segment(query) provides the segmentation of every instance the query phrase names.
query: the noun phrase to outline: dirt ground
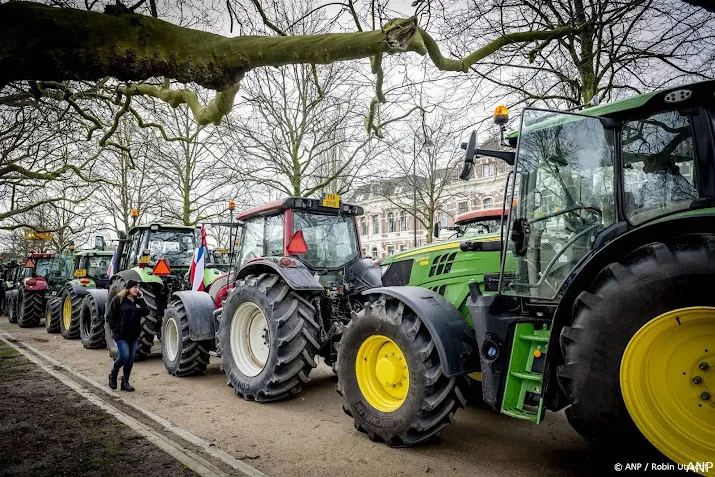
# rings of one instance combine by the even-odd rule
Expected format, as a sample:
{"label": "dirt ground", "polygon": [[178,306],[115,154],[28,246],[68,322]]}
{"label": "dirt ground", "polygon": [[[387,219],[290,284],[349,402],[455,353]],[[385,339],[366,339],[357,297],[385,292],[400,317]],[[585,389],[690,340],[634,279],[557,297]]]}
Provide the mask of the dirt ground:
{"label": "dirt ground", "polygon": [[[422,474],[478,477],[483,476],[581,476],[600,475],[584,441],[571,429],[562,413],[548,413],[545,421],[539,425],[518,421],[484,409],[470,408],[457,411],[455,425],[446,427],[437,441],[417,448],[393,449],[372,441],[354,429],[352,420],[342,412],[342,400],[335,390],[336,378],[327,366],[321,365],[311,373],[311,380],[298,397],[288,401],[264,404],[245,401],[235,395],[219,368],[219,359],[212,356],[207,375],[199,377],[177,378],[166,373],[159,353],[148,360],[135,364],[132,379],[137,392],[120,395],[126,400],[198,436],[270,476],[327,476],[356,477],[389,475],[393,477]],[[99,383],[105,385],[111,362],[107,350],[85,350],[78,340],[65,340],[58,334],[48,334],[44,328],[21,329],[2,318],[0,329]]]}
{"label": "dirt ground", "polygon": [[192,476],[196,474],[118,421],[42,370],[4,343],[0,343],[0,476],[74,476],[78,475],[117,476],[137,475],[148,476]]}

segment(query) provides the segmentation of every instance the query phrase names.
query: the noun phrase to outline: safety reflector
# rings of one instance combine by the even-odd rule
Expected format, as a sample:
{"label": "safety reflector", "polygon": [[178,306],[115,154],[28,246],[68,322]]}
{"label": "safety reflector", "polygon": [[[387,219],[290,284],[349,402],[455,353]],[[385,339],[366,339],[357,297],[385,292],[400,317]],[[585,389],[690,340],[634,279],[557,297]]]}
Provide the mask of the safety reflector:
{"label": "safety reflector", "polygon": [[288,255],[302,255],[307,254],[308,248],[303,236],[303,231],[299,230],[295,232],[295,233],[288,244],[286,248]]}
{"label": "safety reflector", "polygon": [[169,275],[171,272],[171,270],[166,261],[162,258],[157,261],[157,262],[153,270],[153,274],[159,276]]}
{"label": "safety reflector", "polygon": [[25,264],[24,267],[25,268],[36,268],[36,264],[35,263],[32,259],[28,259]]}

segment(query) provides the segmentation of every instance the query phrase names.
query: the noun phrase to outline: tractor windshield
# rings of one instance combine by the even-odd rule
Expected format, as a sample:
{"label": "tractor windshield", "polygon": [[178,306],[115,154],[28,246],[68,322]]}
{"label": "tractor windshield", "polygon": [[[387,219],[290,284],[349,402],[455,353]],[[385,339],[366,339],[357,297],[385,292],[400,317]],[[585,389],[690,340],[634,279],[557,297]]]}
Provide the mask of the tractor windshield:
{"label": "tractor windshield", "polygon": [[308,249],[307,254],[301,256],[301,261],[313,268],[323,268],[332,269],[341,267],[357,258],[359,247],[354,218],[350,216],[329,215],[312,213],[298,210],[293,211],[293,232],[301,230]]}
{"label": "tractor windshield", "polygon": [[500,232],[501,218],[496,219],[490,219],[467,223],[457,225],[457,237],[460,238],[464,236],[482,235]]}
{"label": "tractor windshield", "polygon": [[190,267],[194,251],[196,247],[196,240],[194,232],[190,230],[161,230],[151,232],[149,238],[149,248],[151,255],[151,261],[156,262],[159,258],[164,258],[170,267]]}
{"label": "tractor windshield", "polygon": [[505,276],[512,276],[502,284],[502,293],[550,299],[554,299],[568,275],[591,249],[595,235],[613,223],[614,207],[614,132],[606,129],[598,118],[575,114],[526,109],[524,113],[517,148],[514,186],[518,205],[509,215],[508,250],[516,256],[516,270],[505,270]]}
{"label": "tractor windshield", "polygon": [[49,278],[51,272],[52,264],[52,258],[40,258],[38,259],[34,259],[35,263],[35,267],[33,272],[33,269],[26,269],[25,277],[34,276],[45,278]]}
{"label": "tractor windshield", "polygon": [[107,272],[112,256],[92,256],[88,257],[87,270],[87,276],[102,280],[110,278],[107,276]]}

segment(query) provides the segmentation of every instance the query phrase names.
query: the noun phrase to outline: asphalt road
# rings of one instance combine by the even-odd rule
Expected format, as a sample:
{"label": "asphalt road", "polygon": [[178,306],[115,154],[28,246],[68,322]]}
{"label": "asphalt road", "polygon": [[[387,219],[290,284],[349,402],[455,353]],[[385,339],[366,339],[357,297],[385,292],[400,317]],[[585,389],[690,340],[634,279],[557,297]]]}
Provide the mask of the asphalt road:
{"label": "asphalt road", "polygon": [[[121,393],[124,399],[202,438],[270,476],[411,476],[427,474],[441,476],[584,476],[597,475],[586,444],[570,427],[562,413],[547,413],[546,419],[539,425],[518,421],[484,409],[468,408],[457,411],[455,424],[444,429],[438,442],[416,448],[392,449],[380,443],[375,443],[354,429],[352,420],[342,410],[341,398],[335,391],[336,378],[327,366],[321,365],[311,373],[311,381],[297,398],[284,402],[265,404],[244,401],[233,393],[219,367],[219,359],[213,357],[206,376],[175,379],[164,370],[160,355],[146,361],[136,363],[132,375],[135,393]],[[3,316],[0,329],[97,382],[105,383],[112,362],[106,350],[85,350],[79,340],[64,340],[60,334],[48,334],[44,328],[23,329],[8,323]]]}

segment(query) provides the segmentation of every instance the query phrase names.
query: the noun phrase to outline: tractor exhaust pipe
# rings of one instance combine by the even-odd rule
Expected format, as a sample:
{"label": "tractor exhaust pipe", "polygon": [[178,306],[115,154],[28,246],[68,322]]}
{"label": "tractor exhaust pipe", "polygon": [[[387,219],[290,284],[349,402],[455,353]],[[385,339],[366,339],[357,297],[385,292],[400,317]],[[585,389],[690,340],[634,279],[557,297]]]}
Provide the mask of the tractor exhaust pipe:
{"label": "tractor exhaust pipe", "polygon": [[123,250],[127,241],[127,236],[125,232],[119,229],[117,232],[118,239],[118,243],[116,251],[112,258],[112,270],[116,271],[119,270],[119,262],[123,252]]}

